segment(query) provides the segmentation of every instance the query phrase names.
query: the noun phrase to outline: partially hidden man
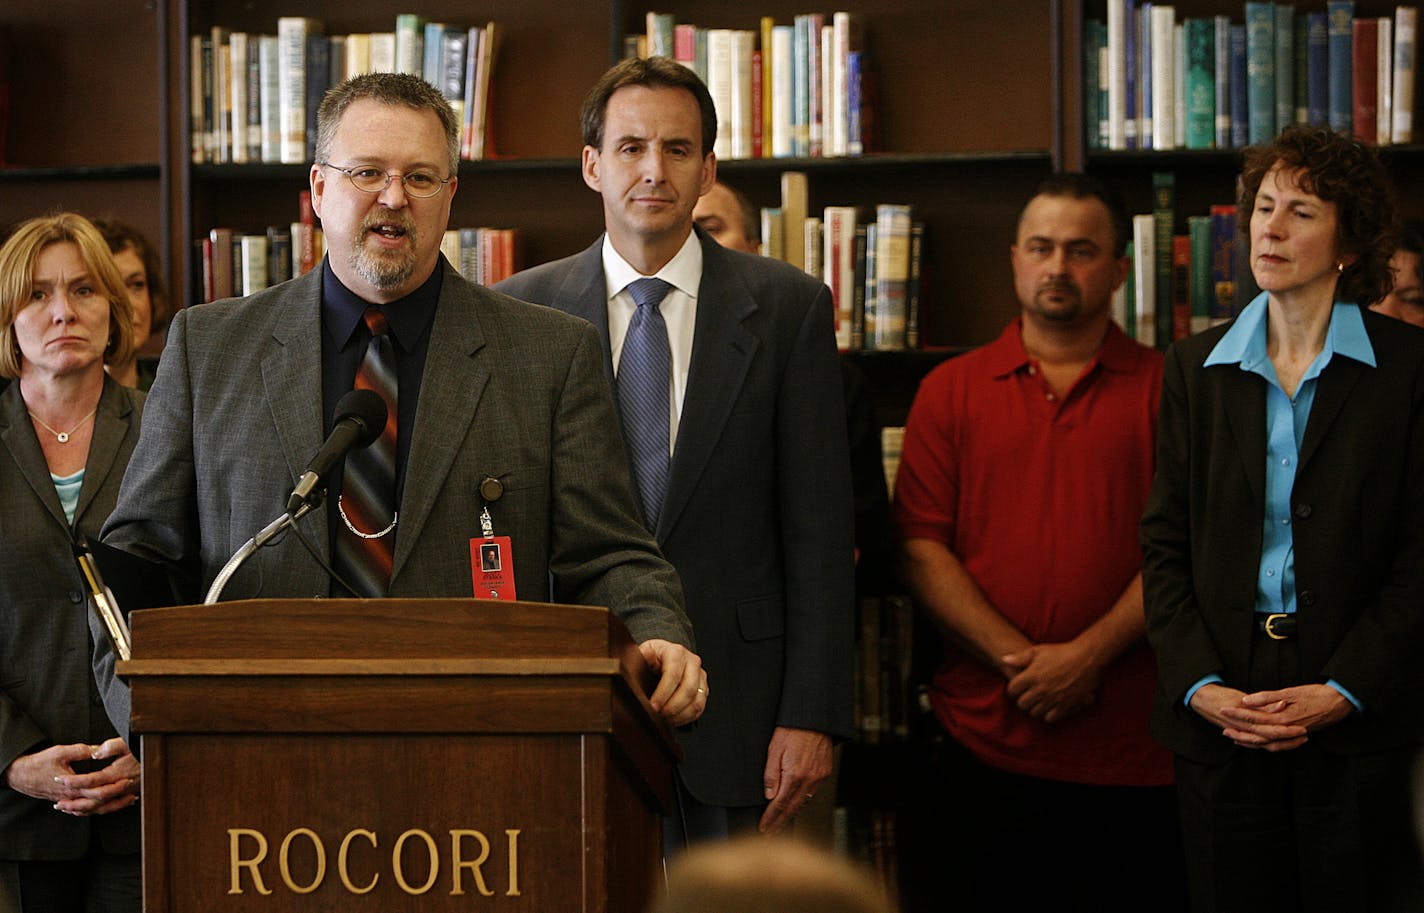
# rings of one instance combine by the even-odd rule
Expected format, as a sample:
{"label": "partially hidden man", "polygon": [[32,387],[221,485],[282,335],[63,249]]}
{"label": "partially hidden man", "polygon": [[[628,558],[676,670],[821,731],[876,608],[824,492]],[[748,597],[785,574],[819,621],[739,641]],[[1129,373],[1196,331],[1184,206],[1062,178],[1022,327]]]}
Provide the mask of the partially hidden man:
{"label": "partially hidden man", "polygon": [[1147,733],[1156,670],[1146,642],[1137,527],[1151,484],[1162,355],[1130,340],[1110,318],[1111,295],[1126,279],[1128,219],[1120,203],[1101,184],[1080,175],[1058,175],[1043,183],[1021,213],[1010,258],[1021,312],[996,341],[937,367],[921,384],[909,416],[894,496],[909,584],[919,604],[944,635],[944,657],[931,682],[930,701],[943,732],[931,794],[921,809],[935,838],[909,850],[933,883],[924,887],[948,909],[1042,908],[1091,911],[1184,909],[1185,893],[1169,756]]}
{"label": "partially hidden man", "polygon": [[756,828],[779,831],[804,804],[831,770],[832,739],[853,732],[853,519],[844,412],[829,293],[825,286],[787,264],[724,248],[693,226],[693,206],[716,182],[715,113],[706,87],[690,70],[666,58],[624,61],[603,75],[585,100],[582,113],[584,182],[602,197],[606,233],[582,253],[514,276],[498,290],[584,317],[598,329],[602,367],[615,387],[632,472],[646,524],[681,577],[698,643],[716,689],[705,716],[680,738],[683,747],[681,811],[668,832],[673,842]]}
{"label": "partially hidden man", "polygon": [[[350,79],[328,92],[320,108],[316,160],[309,171],[313,205],[322,222],[329,251],[319,269],[251,296],[188,308],[175,316],[133,459],[104,535],[107,543],[181,569],[205,589],[231,554],[282,511],[300,472],[321,444],[339,399],[356,385],[379,391],[393,409],[381,441],[349,456],[330,486],[326,509],[301,520],[306,534],[358,596],[472,597],[471,540],[482,536],[481,515],[487,508],[494,535],[510,541],[501,559],[520,599],[607,605],[626,623],[648,663],[662,675],[651,702],[671,723],[686,724],[702,713],[707,689],[676,575],[638,520],[622,457],[598,336],[586,323],[491,292],[464,280],[438,251],[458,182],[457,120],[438,90],[407,74],[374,74]],[[289,534],[252,557],[228,584],[223,598],[349,596]]]}

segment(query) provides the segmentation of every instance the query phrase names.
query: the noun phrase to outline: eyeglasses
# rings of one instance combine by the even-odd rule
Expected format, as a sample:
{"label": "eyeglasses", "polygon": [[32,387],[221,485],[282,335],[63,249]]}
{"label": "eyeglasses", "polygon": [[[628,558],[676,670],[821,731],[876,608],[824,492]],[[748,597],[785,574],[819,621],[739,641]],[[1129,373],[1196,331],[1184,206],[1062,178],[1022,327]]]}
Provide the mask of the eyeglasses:
{"label": "eyeglasses", "polygon": [[[378,194],[388,187],[398,172],[385,172],[372,166],[357,166],[345,168],[326,162],[318,162],[319,167],[328,167],[343,173],[355,188],[366,193]],[[428,198],[437,195],[452,178],[441,179],[429,172],[418,170],[400,175],[405,194],[415,198]]]}

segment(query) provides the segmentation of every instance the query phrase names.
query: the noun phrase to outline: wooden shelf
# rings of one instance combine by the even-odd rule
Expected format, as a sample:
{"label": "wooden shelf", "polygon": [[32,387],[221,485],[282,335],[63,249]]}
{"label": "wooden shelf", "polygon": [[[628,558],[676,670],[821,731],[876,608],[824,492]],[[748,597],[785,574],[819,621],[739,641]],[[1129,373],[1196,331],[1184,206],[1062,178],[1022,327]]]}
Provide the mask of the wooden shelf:
{"label": "wooden shelf", "polygon": [[102,165],[51,167],[12,167],[0,168],[0,182],[89,181],[155,180],[160,176],[161,167],[158,163],[146,164]]}

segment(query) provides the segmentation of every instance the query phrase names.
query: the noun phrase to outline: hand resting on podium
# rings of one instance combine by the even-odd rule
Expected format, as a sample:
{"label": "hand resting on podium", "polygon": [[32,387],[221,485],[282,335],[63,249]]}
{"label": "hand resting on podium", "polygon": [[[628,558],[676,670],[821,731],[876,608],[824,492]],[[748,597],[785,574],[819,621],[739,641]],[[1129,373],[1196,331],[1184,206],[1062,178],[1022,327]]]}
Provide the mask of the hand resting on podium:
{"label": "hand resting on podium", "polygon": [[653,638],[638,644],[638,649],[651,671],[658,674],[658,682],[649,699],[654,709],[673,726],[687,725],[698,719],[705,710],[708,697],[707,677],[698,655],[685,647],[666,640]]}

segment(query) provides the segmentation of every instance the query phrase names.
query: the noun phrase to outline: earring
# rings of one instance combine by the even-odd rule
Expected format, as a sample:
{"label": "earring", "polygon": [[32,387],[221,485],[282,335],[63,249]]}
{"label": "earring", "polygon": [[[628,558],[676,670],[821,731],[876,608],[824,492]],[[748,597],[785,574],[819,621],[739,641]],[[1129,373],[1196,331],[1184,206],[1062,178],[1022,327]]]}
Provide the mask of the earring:
{"label": "earring", "polygon": [[1337,263],[1337,273],[1343,273],[1344,265],[1342,261]]}

